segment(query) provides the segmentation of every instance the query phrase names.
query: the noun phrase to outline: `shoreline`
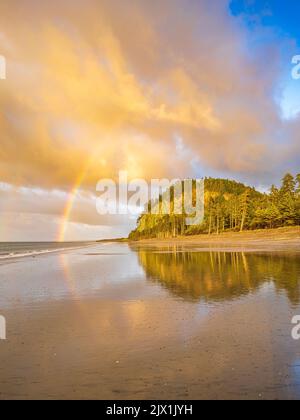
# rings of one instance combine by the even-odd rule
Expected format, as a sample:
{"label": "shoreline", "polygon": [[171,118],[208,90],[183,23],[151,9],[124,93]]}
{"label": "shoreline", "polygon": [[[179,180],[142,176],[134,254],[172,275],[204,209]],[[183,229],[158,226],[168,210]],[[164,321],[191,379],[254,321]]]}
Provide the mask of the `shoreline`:
{"label": "shoreline", "polygon": [[166,238],[160,239],[156,238],[150,239],[144,239],[137,241],[132,241],[128,240],[128,243],[133,246],[154,246],[158,247],[173,246],[190,246],[203,248],[202,251],[207,250],[223,248],[229,251],[230,249],[244,251],[291,251],[300,252],[300,226],[295,227],[238,232],[227,232],[219,234],[206,234],[191,236],[182,236],[174,238]]}
{"label": "shoreline", "polygon": [[13,252],[8,253],[6,254],[0,255],[0,263],[12,260],[27,258],[35,258],[41,256],[53,254],[63,252],[75,250],[89,247],[95,245],[95,243],[90,242],[92,243],[81,244],[76,246],[64,247],[59,247],[51,249],[40,249],[29,251],[24,251],[19,253]]}

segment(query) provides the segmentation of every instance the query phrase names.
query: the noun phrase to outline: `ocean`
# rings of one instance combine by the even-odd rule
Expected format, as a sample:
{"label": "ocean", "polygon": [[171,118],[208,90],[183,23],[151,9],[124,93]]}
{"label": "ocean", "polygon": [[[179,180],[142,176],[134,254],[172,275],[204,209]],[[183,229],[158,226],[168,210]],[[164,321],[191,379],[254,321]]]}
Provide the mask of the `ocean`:
{"label": "ocean", "polygon": [[0,259],[6,259],[20,257],[39,255],[39,254],[55,252],[56,251],[74,248],[81,247],[89,244],[93,242],[0,242]]}

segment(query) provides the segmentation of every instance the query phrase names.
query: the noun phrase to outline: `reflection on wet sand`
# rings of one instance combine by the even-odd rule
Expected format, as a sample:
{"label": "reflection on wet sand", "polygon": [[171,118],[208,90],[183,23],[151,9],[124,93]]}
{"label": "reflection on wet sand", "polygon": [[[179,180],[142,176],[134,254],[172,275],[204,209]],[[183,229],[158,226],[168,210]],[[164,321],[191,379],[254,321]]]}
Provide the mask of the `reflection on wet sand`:
{"label": "reflection on wet sand", "polygon": [[297,305],[300,301],[300,256],[268,254],[250,254],[242,252],[194,252],[177,249],[171,249],[159,249],[155,250],[143,249],[138,249],[139,262],[144,269],[147,276],[151,281],[158,282],[164,286],[176,296],[189,300],[222,301],[242,296],[255,291],[262,286],[270,283],[274,285],[278,293],[285,292],[292,304]]}
{"label": "reflection on wet sand", "polygon": [[61,253],[17,260],[14,264],[1,264],[0,269],[0,308],[8,322],[8,340],[0,345],[0,359],[6,361],[0,365],[0,399],[22,398],[73,399],[184,399],[300,398],[299,343],[291,338],[291,318],[300,313],[299,296],[300,262],[294,255],[209,252],[200,252],[198,248],[133,247],[128,250],[128,244],[98,244],[90,250],[79,249]]}

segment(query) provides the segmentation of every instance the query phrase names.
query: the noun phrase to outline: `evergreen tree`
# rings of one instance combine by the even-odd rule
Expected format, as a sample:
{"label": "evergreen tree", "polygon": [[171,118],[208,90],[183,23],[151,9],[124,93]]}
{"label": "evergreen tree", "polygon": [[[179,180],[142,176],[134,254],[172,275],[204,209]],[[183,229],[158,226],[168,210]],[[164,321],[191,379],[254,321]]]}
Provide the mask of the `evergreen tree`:
{"label": "evergreen tree", "polygon": [[282,184],[281,191],[283,194],[291,194],[291,195],[295,193],[296,182],[293,176],[289,173],[287,174],[286,174],[282,180]]}
{"label": "evergreen tree", "polygon": [[296,194],[299,195],[300,195],[300,174],[297,174],[296,179]]}
{"label": "evergreen tree", "polygon": [[[162,238],[175,237],[179,235],[210,234],[219,234],[225,231],[243,231],[247,229],[256,229],[273,228],[296,225],[300,225],[300,173],[295,178],[290,174],[286,174],[283,179],[281,187],[272,186],[269,194],[262,194],[254,189],[230,180],[209,178],[205,178],[205,216],[202,225],[186,226],[186,214],[179,215],[175,213],[176,201],[181,197],[175,197],[174,189],[170,191],[171,201],[171,214],[163,214],[163,206],[159,204],[159,214],[144,214],[139,217],[137,229],[130,233],[130,239],[153,238]],[[192,190],[194,199],[197,191]]]}

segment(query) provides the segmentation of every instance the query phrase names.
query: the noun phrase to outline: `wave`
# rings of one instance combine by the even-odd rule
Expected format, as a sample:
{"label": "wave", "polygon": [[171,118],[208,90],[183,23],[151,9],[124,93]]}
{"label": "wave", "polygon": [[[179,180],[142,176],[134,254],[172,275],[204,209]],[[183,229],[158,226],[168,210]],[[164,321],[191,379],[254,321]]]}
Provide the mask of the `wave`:
{"label": "wave", "polygon": [[59,247],[51,249],[41,249],[21,251],[20,252],[14,251],[0,252],[0,261],[3,260],[14,259],[18,258],[33,257],[38,256],[44,254],[48,254],[58,252],[63,252],[68,250],[72,250],[81,248],[88,245],[76,245],[78,246],[68,247]]}

